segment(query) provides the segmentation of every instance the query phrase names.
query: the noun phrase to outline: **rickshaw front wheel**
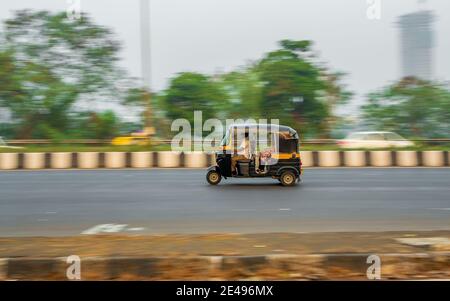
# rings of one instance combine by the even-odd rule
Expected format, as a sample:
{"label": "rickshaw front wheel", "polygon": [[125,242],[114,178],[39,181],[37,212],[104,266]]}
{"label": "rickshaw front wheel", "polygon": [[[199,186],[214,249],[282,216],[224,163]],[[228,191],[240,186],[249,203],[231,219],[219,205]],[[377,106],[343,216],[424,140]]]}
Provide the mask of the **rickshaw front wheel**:
{"label": "rickshaw front wheel", "polygon": [[296,175],[291,171],[286,171],[282,173],[279,179],[279,180],[283,186],[291,186],[295,185],[296,181]]}
{"label": "rickshaw front wheel", "polygon": [[212,170],[208,172],[206,178],[207,180],[210,185],[216,185],[220,183],[222,177],[221,174],[214,170]]}

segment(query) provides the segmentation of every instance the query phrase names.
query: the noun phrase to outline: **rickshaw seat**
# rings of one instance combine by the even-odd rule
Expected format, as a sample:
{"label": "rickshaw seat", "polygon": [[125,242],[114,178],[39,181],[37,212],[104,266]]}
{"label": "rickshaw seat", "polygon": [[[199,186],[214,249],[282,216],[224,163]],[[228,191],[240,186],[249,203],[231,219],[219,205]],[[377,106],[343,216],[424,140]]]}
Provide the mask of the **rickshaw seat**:
{"label": "rickshaw seat", "polygon": [[251,161],[251,159],[241,159],[243,160],[238,160],[237,163],[250,163]]}

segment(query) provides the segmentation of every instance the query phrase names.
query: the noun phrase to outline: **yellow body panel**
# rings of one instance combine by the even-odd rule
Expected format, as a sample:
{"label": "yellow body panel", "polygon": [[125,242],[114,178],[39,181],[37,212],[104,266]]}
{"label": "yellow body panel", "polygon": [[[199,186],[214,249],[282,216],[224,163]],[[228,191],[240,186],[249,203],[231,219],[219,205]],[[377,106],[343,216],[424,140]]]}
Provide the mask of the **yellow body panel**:
{"label": "yellow body panel", "polygon": [[[300,158],[300,154],[290,153],[281,153],[277,154],[272,154],[272,157],[275,159],[285,159]],[[295,156],[295,157],[292,156],[296,155]]]}
{"label": "yellow body panel", "polygon": [[115,146],[121,146],[140,145],[147,145],[151,142],[150,141],[148,137],[137,137],[129,136],[125,136],[123,137],[117,137],[112,140],[111,144]]}

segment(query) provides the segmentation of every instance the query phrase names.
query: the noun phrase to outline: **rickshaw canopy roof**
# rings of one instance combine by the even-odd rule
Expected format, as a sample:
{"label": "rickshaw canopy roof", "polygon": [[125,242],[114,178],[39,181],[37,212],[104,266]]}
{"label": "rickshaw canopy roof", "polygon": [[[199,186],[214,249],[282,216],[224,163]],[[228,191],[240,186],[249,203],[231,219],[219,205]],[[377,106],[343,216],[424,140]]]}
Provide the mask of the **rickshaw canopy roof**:
{"label": "rickshaw canopy roof", "polygon": [[248,129],[255,129],[258,131],[261,129],[263,129],[273,133],[280,133],[287,134],[289,135],[289,139],[299,139],[298,133],[295,130],[288,126],[273,124],[234,124],[229,126],[229,129],[243,129],[241,128]]}

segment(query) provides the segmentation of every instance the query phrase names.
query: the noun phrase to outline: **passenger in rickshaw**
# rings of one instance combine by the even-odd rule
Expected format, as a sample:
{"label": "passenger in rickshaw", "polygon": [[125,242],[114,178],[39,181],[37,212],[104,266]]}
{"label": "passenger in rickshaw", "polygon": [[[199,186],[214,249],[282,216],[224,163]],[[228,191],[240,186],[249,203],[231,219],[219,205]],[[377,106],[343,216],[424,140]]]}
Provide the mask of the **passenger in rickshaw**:
{"label": "passenger in rickshaw", "polygon": [[235,175],[237,174],[236,169],[237,162],[240,160],[246,160],[251,159],[250,148],[249,133],[247,132],[246,131],[244,139],[242,141],[240,146],[237,150],[237,155],[234,155],[231,159],[232,174]]}

